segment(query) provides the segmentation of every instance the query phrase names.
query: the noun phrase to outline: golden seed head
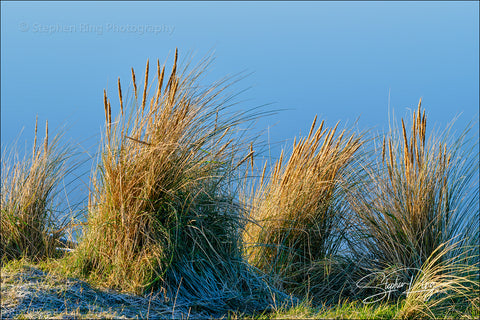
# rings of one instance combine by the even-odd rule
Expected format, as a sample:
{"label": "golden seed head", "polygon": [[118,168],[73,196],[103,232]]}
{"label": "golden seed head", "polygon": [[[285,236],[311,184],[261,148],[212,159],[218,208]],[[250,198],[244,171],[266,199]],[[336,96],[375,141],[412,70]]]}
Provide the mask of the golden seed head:
{"label": "golden seed head", "polygon": [[142,102],[142,113],[145,107],[146,99],[146,95],[148,83],[149,65],[149,59],[147,59],[147,61],[145,73],[144,88]]}
{"label": "golden seed head", "polygon": [[45,158],[47,156],[48,144],[48,120],[46,120],[46,130],[44,144],[44,154]]}
{"label": "golden seed head", "polygon": [[135,101],[136,99],[137,101],[137,91],[136,80],[135,73],[133,67],[131,69],[132,76],[132,80],[134,88]]}
{"label": "golden seed head", "polygon": [[118,88],[119,98],[121,111],[122,117],[123,115],[123,103],[121,87],[120,78],[119,76],[118,81]]}

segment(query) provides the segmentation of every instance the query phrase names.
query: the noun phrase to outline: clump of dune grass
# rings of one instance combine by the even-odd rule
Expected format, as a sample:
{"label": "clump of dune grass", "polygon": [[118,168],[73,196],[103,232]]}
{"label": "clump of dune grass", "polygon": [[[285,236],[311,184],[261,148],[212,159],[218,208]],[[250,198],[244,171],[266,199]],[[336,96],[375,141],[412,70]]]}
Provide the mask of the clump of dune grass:
{"label": "clump of dune grass", "polygon": [[457,252],[456,247],[459,243],[443,243],[432,253],[423,266],[420,272],[417,273],[412,285],[408,289],[406,293],[406,298],[401,307],[397,312],[396,317],[413,319],[416,318],[428,318],[435,319],[439,314],[447,318],[451,317],[454,318],[461,314],[468,315],[468,313],[478,313],[480,309],[480,303],[479,299],[480,289],[479,283],[475,276],[478,275],[479,263],[471,264],[465,257],[472,254],[473,248],[469,250],[465,248],[459,255],[452,255],[451,252]]}
{"label": "clump of dune grass", "polygon": [[269,275],[276,286],[295,294],[310,294],[317,299],[338,294],[345,282],[339,272],[349,264],[337,254],[342,244],[346,225],[344,220],[345,210],[344,191],[348,166],[352,163],[355,155],[363,143],[361,135],[344,130],[337,133],[338,124],[332,129],[324,128],[324,121],[316,128],[316,116],[307,136],[294,141],[292,153],[285,162],[283,152],[270,175],[266,174],[266,164],[258,187],[250,200],[252,222],[247,225],[244,234],[244,240],[246,244],[246,254],[250,263]]}
{"label": "clump of dune grass", "polygon": [[147,61],[142,93],[137,92],[136,75],[132,68],[133,96],[130,110],[125,110],[123,94],[119,79],[118,86],[121,113],[112,119],[111,105],[106,93],[104,98],[106,125],[98,169],[92,177],[88,219],[86,231],[69,263],[82,275],[99,284],[124,291],[140,293],[162,290],[171,296],[179,296],[202,308],[216,312],[225,308],[253,308],[266,303],[264,292],[261,300],[255,300],[255,293],[265,287],[242,259],[240,229],[243,223],[244,210],[238,203],[234,185],[238,177],[237,168],[244,165],[253,155],[239,127],[257,116],[253,113],[235,114],[227,110],[230,96],[224,93],[230,82],[224,81],[205,87],[199,86],[199,80],[211,60],[207,59],[189,73],[187,67],[179,73],[176,54],[170,77],[165,76],[165,67],[157,63],[156,80],[150,86],[154,93],[149,93],[149,62]]}
{"label": "clump of dune grass", "polygon": [[2,157],[1,202],[1,256],[2,262],[23,257],[34,260],[38,260],[48,257],[52,257],[57,255],[56,247],[60,245],[59,239],[65,234],[66,220],[59,217],[62,213],[66,217],[66,212],[58,212],[61,207],[58,197],[61,191],[60,184],[73,167],[67,165],[67,161],[72,155],[72,149],[66,145],[60,145],[61,135],[57,135],[49,141],[48,122],[46,122],[45,135],[42,145],[37,144],[38,117],[35,127],[35,133],[32,154],[26,153],[23,160],[18,159],[18,154],[15,145],[9,150],[6,157]]}
{"label": "clump of dune grass", "polygon": [[[427,135],[427,119],[419,101],[417,110],[413,112],[410,133],[402,118],[401,129],[393,126],[383,139],[379,163],[364,169],[368,177],[350,194],[349,201],[354,214],[350,217],[355,223],[355,228],[351,235],[351,243],[355,258],[366,273],[395,274],[402,280],[408,282],[421,274],[441,279],[445,270],[465,270],[452,263],[461,257],[466,269],[478,264],[478,253],[472,246],[478,246],[478,185],[473,184],[472,180],[478,167],[478,154],[473,154],[474,146],[467,138],[466,131],[455,140],[449,138],[448,131]],[[388,296],[398,298],[405,294],[404,290],[397,290]],[[461,288],[460,283],[447,282],[444,286],[457,285]],[[441,247],[449,244],[449,250],[443,252]],[[469,273],[471,277],[478,279],[478,273]],[[455,279],[462,280],[463,276],[459,273]]]}

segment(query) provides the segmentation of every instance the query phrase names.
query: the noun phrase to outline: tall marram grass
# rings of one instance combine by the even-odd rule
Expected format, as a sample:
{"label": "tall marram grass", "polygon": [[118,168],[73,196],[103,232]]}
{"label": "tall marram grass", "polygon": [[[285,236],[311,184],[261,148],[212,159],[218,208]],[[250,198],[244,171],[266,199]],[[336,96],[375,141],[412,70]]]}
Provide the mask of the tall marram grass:
{"label": "tall marram grass", "polygon": [[65,234],[66,220],[61,218],[58,209],[64,206],[59,203],[57,197],[61,191],[60,184],[73,167],[68,166],[67,161],[72,155],[72,149],[66,145],[60,145],[60,134],[49,141],[48,126],[48,120],[46,124],[46,131],[42,146],[37,145],[37,138],[38,118],[37,117],[32,154],[26,153],[23,160],[19,160],[15,144],[9,151],[6,157],[2,157],[1,200],[1,256],[2,262],[8,260],[24,257],[33,260],[38,260],[48,257],[53,257],[57,255],[55,248],[60,244],[57,240]]}
{"label": "tall marram grass", "polygon": [[247,163],[253,153],[240,129],[241,125],[255,118],[257,113],[234,114],[227,110],[229,96],[224,92],[230,83],[224,81],[205,87],[200,87],[198,80],[210,62],[208,58],[187,74],[187,67],[179,73],[176,54],[170,77],[165,76],[165,67],[157,63],[156,80],[150,86],[155,92],[149,97],[149,65],[147,61],[142,93],[138,94],[135,73],[132,68],[133,95],[131,110],[124,110],[124,100],[119,78],[118,87],[120,114],[113,120],[111,106],[106,94],[104,99],[106,126],[98,169],[92,177],[87,230],[70,262],[75,269],[97,283],[125,291],[143,293],[161,289],[168,295],[191,301],[196,301],[197,305],[216,310],[227,304],[232,308],[240,308],[243,300],[250,300],[249,308],[268,302],[264,295],[261,302],[252,297],[262,286],[242,259],[240,230],[245,214],[237,199],[234,186],[238,167]]}
{"label": "tall marram grass", "polygon": [[421,271],[417,273],[404,301],[398,311],[396,317],[401,318],[413,319],[420,318],[430,318],[435,319],[439,314],[446,318],[454,318],[461,314],[474,314],[480,312],[480,296],[478,276],[479,265],[474,263],[469,263],[468,256],[475,255],[475,248],[463,248],[459,254],[456,247],[460,244],[458,243],[445,243],[439,246],[431,255],[423,265]]}
{"label": "tall marram grass", "polygon": [[248,201],[251,208],[250,222],[245,229],[244,240],[247,246],[246,255],[253,265],[270,275],[277,286],[295,294],[311,294],[313,298],[318,299],[337,294],[345,283],[344,277],[338,275],[345,266],[338,253],[343,241],[347,224],[344,220],[346,207],[343,189],[347,186],[346,175],[358,149],[363,145],[362,135],[347,131],[336,132],[338,124],[333,128],[325,128],[323,121],[316,130],[316,117],[307,136],[294,141],[292,153],[286,162],[282,152],[270,175],[266,174],[266,164],[262,175],[260,185]]}
{"label": "tall marram grass", "polygon": [[[475,144],[467,140],[467,130],[454,141],[449,135],[449,130],[427,136],[427,119],[419,101],[417,110],[413,112],[410,133],[403,119],[400,128],[393,126],[382,142],[381,152],[378,152],[379,161],[373,166],[366,169],[368,178],[350,193],[349,201],[354,213],[350,219],[356,223],[351,237],[353,252],[359,265],[367,272],[393,272],[406,282],[416,278],[415,286],[421,286],[425,279],[430,278],[438,280],[446,293],[446,286],[457,294],[462,291],[465,299],[473,299],[478,293],[478,272],[472,272],[478,265],[478,186],[471,181],[478,169],[478,153],[474,154]],[[409,306],[413,306],[414,297],[419,294],[409,294],[402,315],[407,315]],[[392,293],[391,297],[398,297],[406,292],[399,291]]]}

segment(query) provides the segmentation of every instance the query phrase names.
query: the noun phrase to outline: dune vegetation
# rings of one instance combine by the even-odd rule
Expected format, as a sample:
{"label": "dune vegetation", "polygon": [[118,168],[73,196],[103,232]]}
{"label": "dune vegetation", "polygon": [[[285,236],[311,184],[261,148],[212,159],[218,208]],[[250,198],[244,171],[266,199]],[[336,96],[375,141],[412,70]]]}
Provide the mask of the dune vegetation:
{"label": "dune vegetation", "polygon": [[75,150],[67,144],[61,144],[62,134],[58,134],[49,140],[48,120],[45,127],[45,136],[42,144],[37,143],[38,118],[36,120],[33,147],[31,154],[27,152],[21,160],[15,148],[5,149],[2,155],[1,188],[1,234],[0,241],[2,249],[1,254],[2,261],[27,257],[33,261],[37,261],[58,255],[56,248],[62,244],[58,240],[65,236],[67,223],[64,211],[67,207],[60,202],[64,200],[60,186],[65,180],[66,176],[74,170],[78,164],[75,159]]}
{"label": "dune vegetation", "polygon": [[252,130],[256,120],[273,112],[260,108],[237,112],[229,88],[238,78],[228,78],[205,86],[203,77],[212,60],[207,57],[195,67],[180,65],[177,50],[171,71],[157,61],[156,72],[152,72],[148,61],[140,84],[132,67],[131,90],[124,91],[118,78],[118,103],[113,106],[108,93],[104,91],[105,128],[100,141],[96,165],[90,175],[86,222],[74,248],[65,238],[66,230],[72,227],[69,211],[62,206],[61,185],[79,164],[72,160],[73,148],[58,135],[50,142],[48,138],[48,122],[42,149],[37,144],[37,125],[32,153],[19,160],[14,146],[9,149],[9,157],[2,157],[1,213],[2,313],[11,317],[138,318],[251,318],[256,319],[367,318],[477,318],[480,314],[478,159],[478,138],[471,138],[470,127],[456,137],[450,130],[436,131],[427,128],[427,114],[420,103],[409,119],[391,120],[389,131],[379,134],[341,126],[328,127],[315,117],[307,135],[295,137],[291,148],[284,148],[279,158],[258,165],[261,153],[257,151],[260,139]]}
{"label": "dune vegetation", "polygon": [[291,293],[303,295],[308,294],[313,300],[323,301],[327,298],[335,298],[345,284],[342,274],[348,269],[340,255],[340,250],[345,241],[343,238],[348,225],[344,219],[348,209],[344,190],[349,187],[347,177],[355,156],[363,144],[362,135],[346,131],[337,132],[338,123],[334,128],[324,128],[324,122],[315,130],[316,117],[307,137],[295,139],[290,156],[284,163],[284,151],[275,163],[271,174],[266,174],[266,162],[258,187],[255,192],[250,193],[251,198],[247,200],[252,223],[247,224],[244,234],[244,240],[247,246],[246,252],[249,262],[270,276],[275,286],[286,290]]}

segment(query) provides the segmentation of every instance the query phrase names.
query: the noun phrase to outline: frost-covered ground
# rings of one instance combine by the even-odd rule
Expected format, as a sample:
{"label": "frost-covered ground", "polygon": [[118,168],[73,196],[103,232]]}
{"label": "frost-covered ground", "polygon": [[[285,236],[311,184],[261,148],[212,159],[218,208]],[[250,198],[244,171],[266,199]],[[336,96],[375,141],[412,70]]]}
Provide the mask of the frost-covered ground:
{"label": "frost-covered ground", "polygon": [[1,318],[31,318],[35,319],[44,318],[69,319],[86,318],[123,318],[156,319],[160,318],[191,319],[209,317],[205,314],[191,314],[187,306],[180,301],[171,301],[157,294],[143,297],[129,294],[119,293],[109,289],[93,288],[87,283],[77,279],[64,277],[45,272],[32,265],[23,265],[18,268],[2,269],[1,278]]}

